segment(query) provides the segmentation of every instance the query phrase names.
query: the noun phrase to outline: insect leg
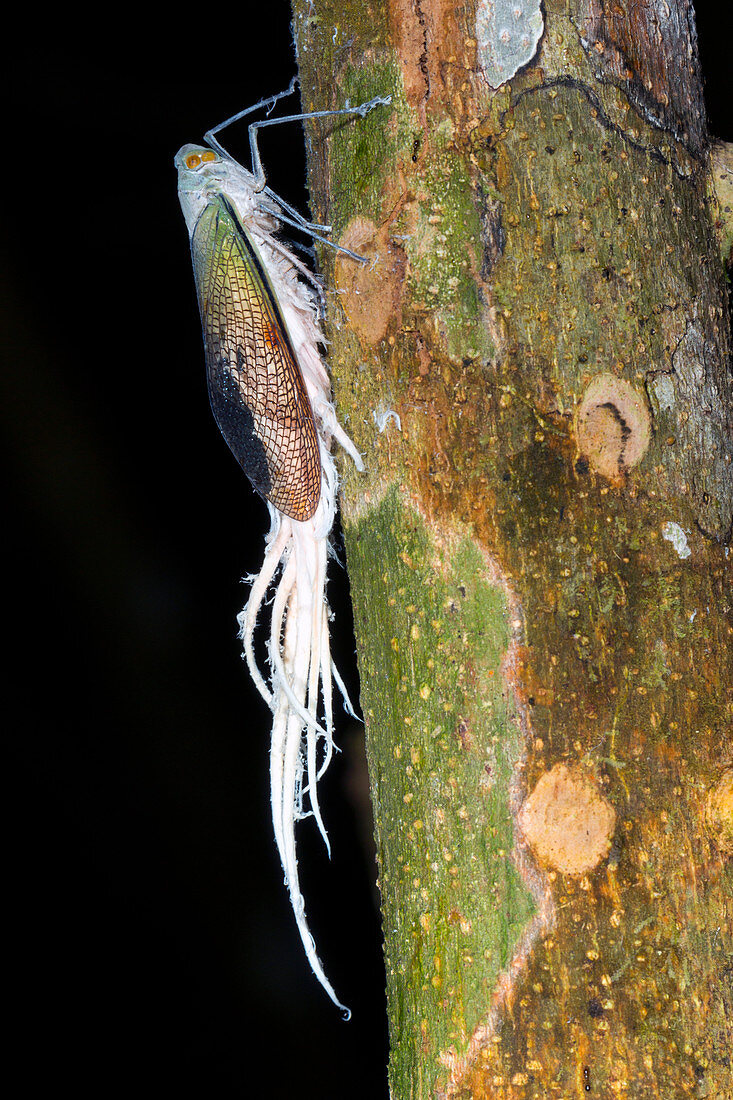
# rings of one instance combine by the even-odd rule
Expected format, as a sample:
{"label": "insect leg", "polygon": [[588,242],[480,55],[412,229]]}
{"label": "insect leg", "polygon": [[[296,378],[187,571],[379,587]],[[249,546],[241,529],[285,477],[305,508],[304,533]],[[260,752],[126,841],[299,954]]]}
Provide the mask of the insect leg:
{"label": "insect leg", "polygon": [[331,226],[307,221],[299,211],[284,200],[268,187],[266,185],[263,192],[275,200],[295,221],[289,224],[294,224],[299,228],[305,230],[311,233],[315,231],[323,233],[329,233],[333,230]]}
{"label": "insect leg", "polygon": [[361,263],[366,263],[365,258],[329,240],[320,234],[330,233],[332,227],[308,221],[296,209],[286,202],[266,185],[266,175],[262,164],[257,141],[257,131],[263,127],[315,118],[358,115],[363,118],[377,106],[391,103],[392,96],[375,96],[372,100],[354,107],[296,114],[274,119],[266,119],[249,125],[252,172],[255,178],[254,191],[262,191],[279,204],[282,210],[287,211],[287,215],[281,213],[280,220],[307,233],[314,239]]}
{"label": "insect leg", "polygon": [[264,190],[266,185],[266,176],[262,165],[257,142],[257,131],[266,126],[277,125],[290,122],[302,121],[307,119],[331,117],[346,115],[358,115],[363,118],[378,105],[390,105],[392,96],[375,96],[372,100],[354,107],[347,106],[341,109],[311,112],[290,115],[275,119],[266,119],[249,125],[249,134],[252,163],[252,173],[255,178],[255,191]]}
{"label": "insect leg", "polygon": [[266,109],[268,114],[272,111],[280,99],[286,98],[294,92],[298,82],[297,76],[292,78],[289,87],[284,91],[262,99],[257,103],[239,112],[207,131],[204,138],[208,145],[227,159],[231,159],[219,142],[215,135],[225,128],[260,109]]}
{"label": "insect leg", "polygon": [[[294,227],[306,233],[314,239],[359,262],[364,264],[368,262],[367,259],[315,232],[313,228],[323,228],[330,232],[330,227],[323,227],[313,226],[299,216],[297,220],[279,213],[278,220]],[[266,187],[266,193],[278,202],[282,202],[276,194]]]}

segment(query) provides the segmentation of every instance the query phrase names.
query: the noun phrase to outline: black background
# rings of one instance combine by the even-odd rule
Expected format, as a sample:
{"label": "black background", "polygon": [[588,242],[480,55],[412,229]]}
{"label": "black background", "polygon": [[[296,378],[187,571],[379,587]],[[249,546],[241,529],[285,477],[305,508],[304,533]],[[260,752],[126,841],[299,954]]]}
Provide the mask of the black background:
{"label": "black background", "polygon": [[[71,1087],[77,1097],[156,1088],[249,1096],[263,1072],[267,1097],[386,1097],[386,1032],[374,864],[364,807],[363,737],[359,728],[342,720],[338,740],[344,747],[322,787],[333,852],[329,865],[311,822],[300,828],[301,872],[311,923],[328,975],[354,1014],[346,1025],[308,971],[283,886],[269,819],[267,711],[252,688],[239,656],[235,618],[247,595],[238,577],[259,568],[268,517],[220,439],[209,412],[187,236],[177,203],[172,157],[183,142],[200,140],[210,124],[287,85],[294,69],[287,4],[271,0],[262,11],[209,9],[165,23],[145,10],[106,12],[100,23],[38,14],[4,51],[9,85],[2,157],[6,185],[2,257],[4,341],[0,418],[6,490],[3,508],[5,687],[7,845],[5,954],[12,1021],[5,1037],[28,1095],[40,1087]],[[723,34],[713,5],[697,5],[712,132],[731,138]],[[302,140],[298,128],[273,128],[261,140],[273,188],[305,210]],[[337,657],[349,684],[358,691],[345,576],[331,568]],[[245,160],[245,131],[227,138],[229,148]]]}

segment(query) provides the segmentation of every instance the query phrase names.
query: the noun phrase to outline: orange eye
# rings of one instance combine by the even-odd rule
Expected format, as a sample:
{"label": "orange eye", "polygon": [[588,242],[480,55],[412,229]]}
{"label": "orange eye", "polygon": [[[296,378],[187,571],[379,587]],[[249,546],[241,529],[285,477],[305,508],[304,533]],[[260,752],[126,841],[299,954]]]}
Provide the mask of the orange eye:
{"label": "orange eye", "polygon": [[187,157],[185,162],[187,168],[192,169],[197,168],[201,162],[201,158],[199,154],[192,154]]}
{"label": "orange eye", "polygon": [[211,162],[216,160],[216,154],[212,151],[204,151],[200,158],[202,162]]}

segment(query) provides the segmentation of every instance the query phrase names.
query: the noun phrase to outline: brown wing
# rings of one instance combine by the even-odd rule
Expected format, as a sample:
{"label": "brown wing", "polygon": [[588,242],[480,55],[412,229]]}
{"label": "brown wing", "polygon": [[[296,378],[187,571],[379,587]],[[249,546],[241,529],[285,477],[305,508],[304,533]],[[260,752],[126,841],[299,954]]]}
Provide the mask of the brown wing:
{"label": "brown wing", "polygon": [[253,240],[224,196],[217,196],[203,210],[192,235],[192,255],[202,321],[209,394],[214,416],[227,443],[256,490],[284,514],[301,521],[310,518],[317,508],[321,489],[321,469],[317,430],[305,385],[279,307]]}

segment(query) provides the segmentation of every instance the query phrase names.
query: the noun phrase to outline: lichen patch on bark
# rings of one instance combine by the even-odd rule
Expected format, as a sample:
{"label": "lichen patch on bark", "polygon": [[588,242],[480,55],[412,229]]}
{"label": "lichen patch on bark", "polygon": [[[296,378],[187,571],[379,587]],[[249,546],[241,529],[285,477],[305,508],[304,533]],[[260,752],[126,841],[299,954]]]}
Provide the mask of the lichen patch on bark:
{"label": "lichen patch on bark", "polygon": [[[506,1000],[534,942],[538,901],[513,858],[513,780],[521,752],[520,738],[503,672],[519,628],[518,615],[496,565],[458,525],[448,529],[436,525],[432,516],[403,508],[396,489],[347,527],[347,548],[350,574],[369,589],[366,603],[356,607],[356,625],[362,673],[362,697],[373,776],[384,907],[388,992],[394,998],[398,981],[405,981],[404,1026],[395,1043],[401,1051],[425,1042],[452,1066],[477,1026],[493,1026],[494,1015],[487,1016],[486,990],[498,987]],[[405,1064],[399,1095],[409,1095],[412,1064]],[[401,933],[407,923],[410,930],[407,950]],[[454,898],[462,890],[465,899],[458,908]],[[382,640],[389,639],[386,660]],[[481,981],[471,980],[480,967]]]}
{"label": "lichen patch on bark", "polygon": [[520,811],[518,822],[521,831],[539,862],[548,867],[570,875],[579,875],[589,872],[608,855],[615,826],[616,816],[614,809],[587,777],[561,764],[554,767],[541,777]]}
{"label": "lichen patch on bark", "polygon": [[508,81],[535,56],[544,28],[544,21],[540,0],[484,0],[478,4],[476,18],[476,33],[479,62],[484,76],[490,86],[496,89]]}

